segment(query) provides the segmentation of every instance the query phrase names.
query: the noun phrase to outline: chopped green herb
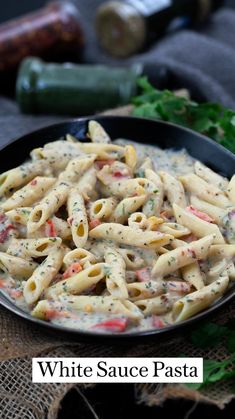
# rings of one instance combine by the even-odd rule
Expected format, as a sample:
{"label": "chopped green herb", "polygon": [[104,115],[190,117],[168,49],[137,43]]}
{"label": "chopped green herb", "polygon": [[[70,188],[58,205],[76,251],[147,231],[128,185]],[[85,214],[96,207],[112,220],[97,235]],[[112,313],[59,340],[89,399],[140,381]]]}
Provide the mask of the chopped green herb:
{"label": "chopped green herb", "polygon": [[134,109],[132,113],[136,116],[158,119],[175,123],[192,129],[208,136],[235,153],[235,111],[226,108],[220,104],[210,103],[205,103],[199,104],[186,98],[177,96],[168,90],[160,91],[154,88],[148,81],[146,77],[141,77],[138,82],[139,86],[142,90],[139,96],[133,98]]}

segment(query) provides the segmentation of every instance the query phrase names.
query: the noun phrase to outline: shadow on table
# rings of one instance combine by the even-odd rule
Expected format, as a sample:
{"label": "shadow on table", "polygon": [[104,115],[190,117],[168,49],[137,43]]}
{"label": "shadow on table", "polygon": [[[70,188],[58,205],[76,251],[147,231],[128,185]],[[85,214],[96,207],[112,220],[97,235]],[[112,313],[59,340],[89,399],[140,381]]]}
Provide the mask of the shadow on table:
{"label": "shadow on table", "polygon": [[197,404],[189,401],[181,400],[169,401],[165,403],[163,407],[148,407],[143,404],[137,404],[135,399],[134,386],[131,384],[100,384],[92,388],[84,390],[80,394],[75,390],[70,391],[64,399],[58,419],[129,419],[134,417],[148,419],[165,419],[173,415],[175,419],[197,419],[200,417],[210,419],[234,419],[235,401],[232,402],[222,411],[215,407],[201,403]]}

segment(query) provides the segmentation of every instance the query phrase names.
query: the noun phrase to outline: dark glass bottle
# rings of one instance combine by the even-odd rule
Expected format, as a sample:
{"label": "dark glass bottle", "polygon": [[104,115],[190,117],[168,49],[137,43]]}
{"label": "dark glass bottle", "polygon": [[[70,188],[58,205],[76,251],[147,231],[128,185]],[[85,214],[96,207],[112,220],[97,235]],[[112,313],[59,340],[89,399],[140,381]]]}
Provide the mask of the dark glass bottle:
{"label": "dark glass bottle", "polygon": [[113,55],[119,57],[126,57],[140,50],[145,46],[168,31],[202,22],[214,11],[223,4],[223,0],[124,0],[123,2],[113,1],[105,3],[98,9],[96,19],[96,28],[98,37],[103,48]]}

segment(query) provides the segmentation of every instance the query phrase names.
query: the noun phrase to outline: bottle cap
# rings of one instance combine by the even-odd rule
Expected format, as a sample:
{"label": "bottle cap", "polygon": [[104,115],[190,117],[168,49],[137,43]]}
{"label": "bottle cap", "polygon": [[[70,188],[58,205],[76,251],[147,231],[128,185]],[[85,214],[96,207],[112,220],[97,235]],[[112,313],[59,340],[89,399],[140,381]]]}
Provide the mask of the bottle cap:
{"label": "bottle cap", "polygon": [[139,50],[144,46],[146,38],[146,26],[144,18],[132,5],[113,1],[103,5],[98,10],[96,17],[96,30],[98,38],[103,48],[111,54],[117,57],[127,57]]}

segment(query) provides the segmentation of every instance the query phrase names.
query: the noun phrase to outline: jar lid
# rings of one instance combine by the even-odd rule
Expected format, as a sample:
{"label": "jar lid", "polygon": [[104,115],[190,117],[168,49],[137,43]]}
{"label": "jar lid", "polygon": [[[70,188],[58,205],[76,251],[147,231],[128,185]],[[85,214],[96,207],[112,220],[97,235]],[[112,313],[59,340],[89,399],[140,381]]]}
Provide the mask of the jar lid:
{"label": "jar lid", "polygon": [[96,30],[98,38],[103,48],[111,54],[117,57],[125,57],[129,56],[142,48],[144,45],[146,37],[146,26],[144,18],[134,7],[129,4],[127,4],[114,1],[103,5],[98,9],[96,17]]}

